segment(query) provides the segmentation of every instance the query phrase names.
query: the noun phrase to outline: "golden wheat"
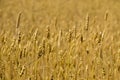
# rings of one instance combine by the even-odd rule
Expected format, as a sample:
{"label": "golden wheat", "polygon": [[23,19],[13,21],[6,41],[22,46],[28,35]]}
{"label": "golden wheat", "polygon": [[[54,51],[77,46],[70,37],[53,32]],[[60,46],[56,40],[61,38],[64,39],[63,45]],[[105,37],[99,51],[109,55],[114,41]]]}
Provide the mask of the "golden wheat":
{"label": "golden wheat", "polygon": [[16,0],[10,1],[12,0],[0,0],[0,58],[0,80],[120,80],[120,40],[119,35],[120,37],[119,24],[119,1],[107,0],[96,0],[92,1],[86,0],[85,1],[81,0],[77,1],[78,0],[71,0],[67,1],[61,0],[43,0],[39,1],[35,0],[36,1],[30,0],[22,0],[20,1]]}

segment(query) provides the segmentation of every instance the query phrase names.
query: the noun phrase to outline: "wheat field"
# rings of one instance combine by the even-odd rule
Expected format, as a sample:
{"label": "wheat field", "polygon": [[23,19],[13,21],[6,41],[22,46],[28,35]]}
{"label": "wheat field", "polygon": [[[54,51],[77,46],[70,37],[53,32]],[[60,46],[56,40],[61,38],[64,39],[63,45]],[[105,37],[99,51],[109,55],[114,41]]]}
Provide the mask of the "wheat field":
{"label": "wheat field", "polygon": [[118,0],[0,0],[0,80],[120,80],[120,13],[120,1]]}

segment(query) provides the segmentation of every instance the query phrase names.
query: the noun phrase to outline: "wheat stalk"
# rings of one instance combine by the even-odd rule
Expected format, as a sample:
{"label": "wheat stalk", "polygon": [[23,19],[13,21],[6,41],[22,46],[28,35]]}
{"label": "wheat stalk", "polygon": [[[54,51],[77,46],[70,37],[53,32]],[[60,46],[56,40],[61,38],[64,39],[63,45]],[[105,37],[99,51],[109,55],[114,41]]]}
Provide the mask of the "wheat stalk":
{"label": "wheat stalk", "polygon": [[106,22],[108,20],[109,12],[107,11],[106,10],[104,18]]}
{"label": "wheat stalk", "polygon": [[87,14],[86,19],[85,30],[88,31],[89,25],[89,14]]}
{"label": "wheat stalk", "polygon": [[61,45],[62,35],[62,30],[59,31],[58,42],[58,49]]}
{"label": "wheat stalk", "polygon": [[47,39],[50,39],[50,28],[48,24],[47,28],[46,33],[47,31]]}

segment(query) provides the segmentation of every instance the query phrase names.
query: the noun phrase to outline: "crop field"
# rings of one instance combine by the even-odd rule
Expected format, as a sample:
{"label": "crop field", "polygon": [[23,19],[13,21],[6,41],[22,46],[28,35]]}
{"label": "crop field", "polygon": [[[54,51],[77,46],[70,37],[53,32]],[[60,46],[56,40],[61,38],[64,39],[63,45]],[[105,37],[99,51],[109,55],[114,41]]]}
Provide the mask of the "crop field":
{"label": "crop field", "polygon": [[120,80],[120,8],[120,0],[0,0],[0,80]]}

